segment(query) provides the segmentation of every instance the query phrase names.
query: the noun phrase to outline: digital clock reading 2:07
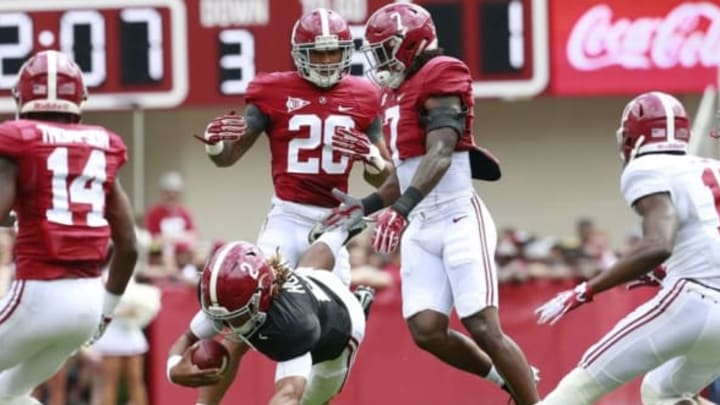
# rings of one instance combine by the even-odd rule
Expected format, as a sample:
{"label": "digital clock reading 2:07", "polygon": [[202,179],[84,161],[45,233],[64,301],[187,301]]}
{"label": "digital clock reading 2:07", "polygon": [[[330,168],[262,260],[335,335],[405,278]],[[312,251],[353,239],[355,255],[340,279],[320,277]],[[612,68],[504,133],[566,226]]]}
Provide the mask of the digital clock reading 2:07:
{"label": "digital clock reading 2:07", "polygon": [[15,107],[10,92],[22,63],[33,53],[47,49],[57,49],[72,56],[83,70],[92,101],[88,106],[94,109],[118,109],[135,105],[147,108],[164,108],[176,106],[184,101],[188,87],[186,10],[183,0],[1,0],[0,5],[0,111],[10,111]]}

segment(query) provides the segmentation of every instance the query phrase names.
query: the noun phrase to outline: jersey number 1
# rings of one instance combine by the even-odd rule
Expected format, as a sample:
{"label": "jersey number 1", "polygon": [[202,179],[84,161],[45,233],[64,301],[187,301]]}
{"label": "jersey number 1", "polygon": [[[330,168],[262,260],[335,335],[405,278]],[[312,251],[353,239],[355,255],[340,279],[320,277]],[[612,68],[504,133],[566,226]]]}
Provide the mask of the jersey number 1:
{"label": "jersey number 1", "polygon": [[73,212],[69,204],[88,204],[91,208],[86,217],[86,225],[90,227],[102,227],[108,224],[104,217],[105,195],[103,184],[106,179],[106,163],[105,152],[98,150],[92,150],[84,167],[81,174],[74,178],[68,187],[67,177],[69,173],[68,148],[64,147],[58,147],[47,157],[47,168],[53,173],[52,180],[52,207],[46,211],[46,217],[49,222],[67,225],[73,225]]}

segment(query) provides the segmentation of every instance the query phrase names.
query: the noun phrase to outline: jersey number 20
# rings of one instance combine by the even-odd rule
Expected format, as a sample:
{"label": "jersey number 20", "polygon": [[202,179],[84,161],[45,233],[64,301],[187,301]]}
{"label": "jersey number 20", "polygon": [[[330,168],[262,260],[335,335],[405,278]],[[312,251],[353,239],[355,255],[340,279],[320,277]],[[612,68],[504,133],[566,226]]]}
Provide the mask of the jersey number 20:
{"label": "jersey number 20", "polygon": [[[327,174],[342,174],[347,171],[348,161],[347,156],[342,156],[339,161],[335,161],[332,146],[332,137],[338,127],[351,128],[356,124],[350,116],[340,115],[330,115],[324,120],[313,114],[300,114],[290,117],[288,129],[292,131],[298,131],[305,127],[309,128],[309,138],[294,138],[289,142],[287,168],[288,173],[320,174],[320,169]],[[322,147],[320,156],[309,156],[301,161],[300,151],[310,151],[318,148]]]}
{"label": "jersey number 20", "polygon": [[80,175],[76,176],[68,186],[69,165],[68,160],[68,147],[58,147],[47,157],[47,168],[53,173],[52,180],[52,207],[46,211],[46,217],[49,222],[67,225],[73,225],[73,211],[70,204],[88,204],[91,208],[86,217],[86,225],[90,227],[101,227],[107,225],[107,221],[104,217],[105,195],[103,184],[106,179],[106,161],[105,152],[98,150],[92,150],[84,166]]}

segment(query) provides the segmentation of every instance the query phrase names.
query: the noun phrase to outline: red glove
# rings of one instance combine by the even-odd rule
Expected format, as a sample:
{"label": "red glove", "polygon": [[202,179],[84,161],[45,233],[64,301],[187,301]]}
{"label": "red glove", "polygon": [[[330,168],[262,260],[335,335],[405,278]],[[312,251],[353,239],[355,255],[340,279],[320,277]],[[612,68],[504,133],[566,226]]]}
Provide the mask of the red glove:
{"label": "red glove", "polygon": [[378,215],[372,239],[372,243],[376,251],[382,253],[390,253],[394,252],[400,242],[401,235],[407,224],[407,219],[393,208],[391,207]]}
{"label": "red glove", "polygon": [[382,157],[379,150],[370,140],[367,135],[354,128],[350,128],[338,127],[332,137],[332,145],[334,150],[354,160],[359,160],[363,162],[368,166],[374,169],[372,172],[379,173],[385,168],[386,162]]}
{"label": "red glove", "polygon": [[666,276],[666,269],[662,266],[658,266],[658,267],[634,280],[627,283],[626,288],[629,290],[634,289],[640,287],[658,287],[662,286],[662,282]]}
{"label": "red glove", "polygon": [[563,315],[585,303],[593,301],[593,293],[588,284],[584,282],[575,287],[573,290],[567,290],[559,293],[552,299],[543,304],[534,311],[539,317],[538,324],[544,324],[549,322],[551,326],[556,323]]}
{"label": "red glove", "polygon": [[207,126],[203,136],[193,135],[195,138],[204,143],[209,154],[214,155],[222,152],[221,141],[237,141],[244,135],[247,128],[245,120],[243,116],[237,115],[235,111],[230,112],[214,118]]}

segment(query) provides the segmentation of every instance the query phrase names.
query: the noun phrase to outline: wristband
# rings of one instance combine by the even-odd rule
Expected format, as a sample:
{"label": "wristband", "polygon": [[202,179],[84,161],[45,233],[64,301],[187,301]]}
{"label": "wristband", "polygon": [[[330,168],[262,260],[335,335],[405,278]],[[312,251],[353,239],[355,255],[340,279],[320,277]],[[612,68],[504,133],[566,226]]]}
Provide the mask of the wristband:
{"label": "wristband", "polygon": [[384,208],[385,204],[382,198],[379,193],[373,191],[373,193],[362,199],[361,203],[363,207],[363,214],[368,215],[380,210]]}
{"label": "wristband", "polygon": [[403,194],[400,197],[393,205],[392,208],[400,214],[407,219],[410,212],[424,197],[421,191],[415,187],[412,186],[407,188]]}
{"label": "wristband", "polygon": [[209,155],[214,156],[218,155],[223,152],[224,146],[224,141],[220,141],[214,144],[207,144],[205,145],[206,153]]}
{"label": "wristband", "polygon": [[103,317],[107,318],[111,318],[122,297],[121,295],[117,295],[110,292],[106,290],[104,295],[102,313]]}
{"label": "wristband", "polygon": [[173,383],[170,376],[170,372],[172,368],[176,365],[181,362],[183,356],[175,354],[177,355],[171,355],[168,359],[166,365],[166,374],[169,382]]}

